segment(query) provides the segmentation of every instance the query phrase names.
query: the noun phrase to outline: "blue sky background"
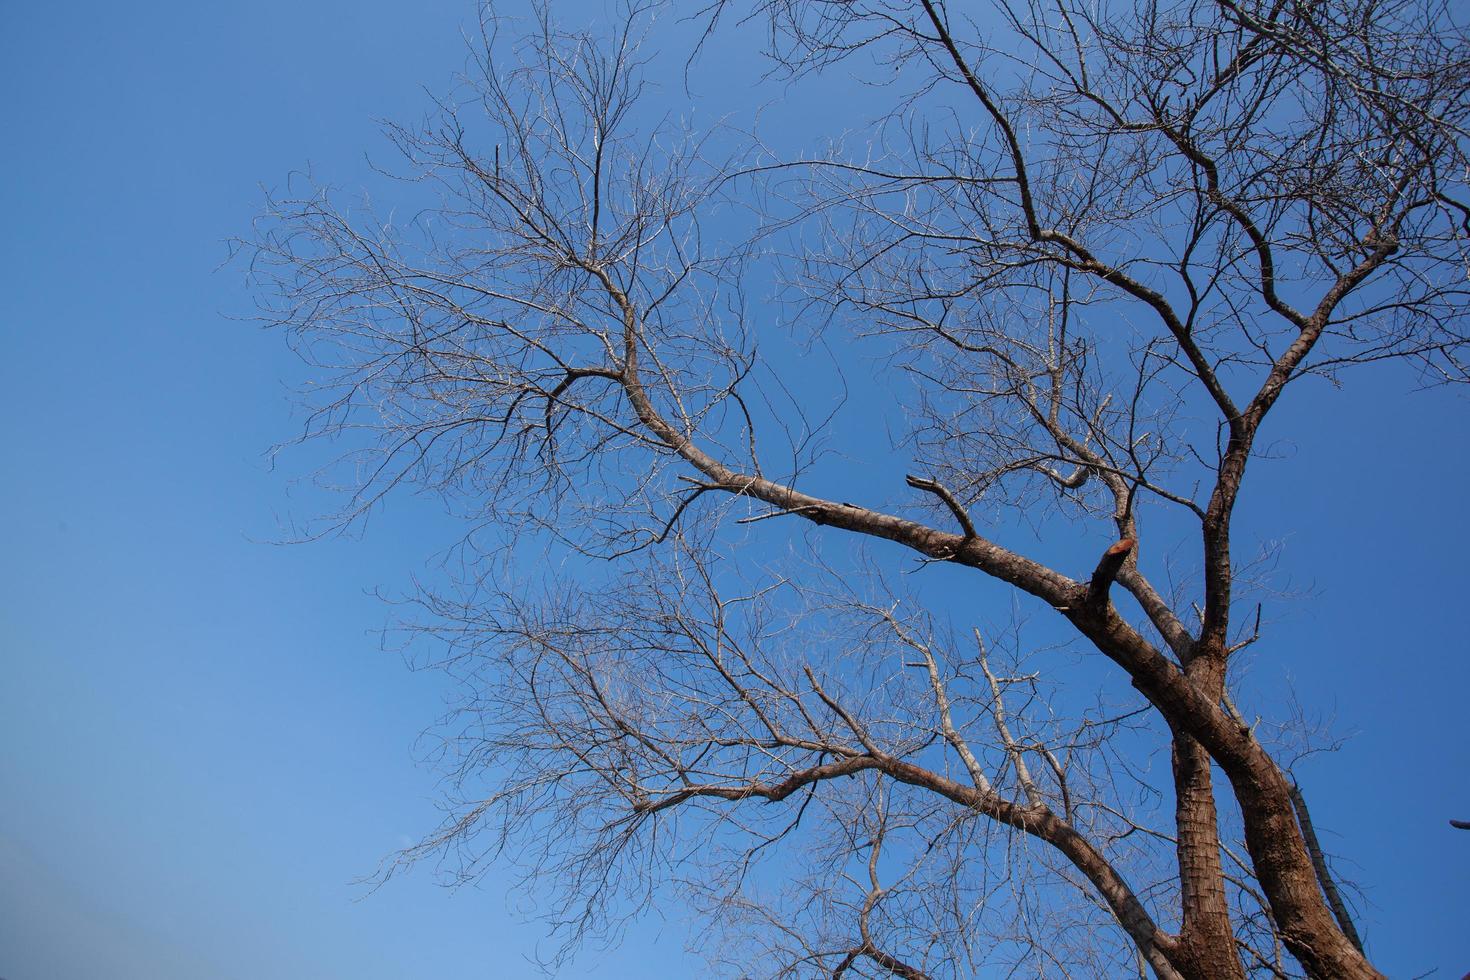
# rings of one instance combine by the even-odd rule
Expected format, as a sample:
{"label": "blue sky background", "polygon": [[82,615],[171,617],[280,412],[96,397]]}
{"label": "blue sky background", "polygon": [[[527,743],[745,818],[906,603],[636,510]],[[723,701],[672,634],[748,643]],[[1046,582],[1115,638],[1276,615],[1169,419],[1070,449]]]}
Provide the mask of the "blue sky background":
{"label": "blue sky background", "polygon": [[[414,764],[413,742],[443,707],[441,678],[408,672],[372,635],[389,615],[369,590],[401,588],[454,530],[430,505],[404,496],[358,537],[290,547],[272,545],[284,515],[312,516],[327,506],[268,467],[264,451],[296,430],[288,388],[303,372],[280,336],[223,316],[251,308],[239,267],[221,269],[228,238],[246,232],[268,186],[305,164],[342,186],[370,179],[363,152],[386,153],[375,118],[413,119],[465,58],[459,30],[475,16],[469,0],[402,3],[257,0],[254,4],[9,4],[0,37],[5,137],[0,153],[0,332],[0,416],[7,464],[0,494],[0,974],[8,980],[94,978],[519,976],[534,972],[524,959],[550,947],[508,874],[494,869],[478,887],[449,892],[424,868],[371,894],[353,881],[436,822],[434,774]],[[1463,632],[1467,403],[1453,391],[1414,391],[1414,378],[1387,368],[1293,393],[1275,417],[1285,458],[1252,473],[1241,524],[1252,534],[1286,539],[1285,566],[1316,598],[1289,605],[1256,656],[1252,683],[1274,693],[1289,679],[1309,711],[1336,716],[1348,747],[1301,770],[1320,830],[1369,892],[1362,929],[1389,974],[1457,977],[1470,967],[1470,834],[1449,829],[1448,816],[1470,817],[1470,744],[1463,726],[1470,675]],[[589,950],[561,976],[693,975],[698,963],[680,953],[689,927],[674,909],[635,928],[619,950]],[[706,70],[753,66],[727,50],[713,52]]]}

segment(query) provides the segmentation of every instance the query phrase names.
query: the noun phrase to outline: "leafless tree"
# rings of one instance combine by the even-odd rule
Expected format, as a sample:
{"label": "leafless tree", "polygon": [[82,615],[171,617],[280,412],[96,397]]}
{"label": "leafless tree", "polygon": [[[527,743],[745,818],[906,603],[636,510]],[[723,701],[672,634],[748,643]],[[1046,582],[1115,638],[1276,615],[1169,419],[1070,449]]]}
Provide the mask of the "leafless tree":
{"label": "leafless tree", "polygon": [[[1228,689],[1231,662],[1262,633],[1248,565],[1233,557],[1232,517],[1270,413],[1293,382],[1391,358],[1413,359],[1431,379],[1465,380],[1470,62],[1464,32],[1435,0],[998,1],[981,12],[939,0],[715,0],[672,33],[692,42],[674,62],[697,79],[702,51],[763,24],[771,77],[796,86],[845,71],[879,113],[871,128],[794,157],[730,127],[694,132],[645,90],[648,26],[672,11],[624,8],[617,29],[563,30],[544,11],[520,25],[486,16],[469,77],[424,125],[391,128],[414,217],[400,222],[318,190],[275,200],[252,248],[272,316],[320,371],[307,435],[341,438],[349,523],[402,483],[438,490],[474,520],[457,557],[458,587],[422,593],[417,626],[467,693],[446,734],[457,791],[448,823],[402,859],[453,853],[468,876],[499,854],[554,885],[569,931],[614,926],[664,888],[680,888],[709,919],[711,957],[743,975],[964,976],[998,964],[1035,976],[1374,977],[1292,775]],[[823,449],[853,438],[831,420],[835,376],[870,354],[889,367],[853,397],[898,433],[887,461],[900,480],[861,503],[887,469],[850,491]],[[1070,571],[1000,541],[1029,521],[1037,554],[1094,556]],[[935,600],[931,583],[967,574],[977,607]],[[796,336],[813,345],[801,359],[779,353]]]}

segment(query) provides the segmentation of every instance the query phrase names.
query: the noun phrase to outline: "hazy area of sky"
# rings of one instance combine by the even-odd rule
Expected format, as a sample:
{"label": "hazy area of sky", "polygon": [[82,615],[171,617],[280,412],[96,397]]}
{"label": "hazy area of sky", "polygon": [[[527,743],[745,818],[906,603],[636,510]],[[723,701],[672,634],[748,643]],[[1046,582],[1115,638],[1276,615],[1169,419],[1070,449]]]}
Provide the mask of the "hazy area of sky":
{"label": "hazy area of sky", "polygon": [[[363,153],[387,154],[375,118],[414,119],[465,58],[459,30],[474,20],[472,0],[395,3],[262,0],[254,4],[10,4],[0,36],[6,138],[0,152],[1,413],[7,462],[0,498],[0,975],[8,980],[524,976],[548,943],[531,901],[498,864],[474,887],[446,891],[425,867],[370,893],[355,881],[437,822],[435,774],[415,764],[414,741],[443,708],[443,680],[409,672],[371,634],[389,615],[369,590],[401,587],[451,532],[433,506],[404,496],[360,537],[278,548],[278,516],[317,513],[325,505],[266,466],[263,451],[295,430],[287,388],[303,371],[280,337],[221,315],[250,309],[239,267],[220,269],[228,237],[246,233],[268,187],[304,165],[340,185],[369,180]],[[1284,538],[1294,584],[1316,596],[1287,606],[1252,670],[1261,686],[1278,691],[1288,677],[1309,710],[1335,716],[1347,748],[1302,767],[1319,828],[1367,893],[1362,922],[1372,950],[1391,975],[1460,975],[1470,964],[1463,914],[1470,896],[1470,833],[1449,830],[1447,817],[1470,817],[1463,702],[1470,677],[1462,628],[1466,403],[1446,391],[1412,392],[1412,380],[1384,370],[1354,377],[1346,390],[1303,389],[1281,414],[1281,460],[1252,474],[1244,520],[1255,535]],[[690,925],[675,901],[631,930],[617,949],[589,949],[561,976],[694,976],[701,962],[682,953]],[[681,111],[682,83],[674,78],[657,94]],[[598,5],[567,3],[558,12],[591,14]],[[711,54],[713,70],[733,64],[728,51]]]}

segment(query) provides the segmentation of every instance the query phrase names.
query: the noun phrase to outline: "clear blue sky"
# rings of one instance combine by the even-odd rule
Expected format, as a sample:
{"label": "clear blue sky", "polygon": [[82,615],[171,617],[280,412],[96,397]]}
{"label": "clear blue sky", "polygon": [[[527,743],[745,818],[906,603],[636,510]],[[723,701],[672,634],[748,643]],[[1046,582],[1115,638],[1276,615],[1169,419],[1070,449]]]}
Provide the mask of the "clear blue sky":
{"label": "clear blue sky", "polygon": [[[301,372],[279,336],[221,315],[251,309],[238,267],[218,271],[229,236],[247,233],[266,185],[309,163],[348,182],[364,174],[363,151],[382,148],[375,119],[421,112],[424,85],[440,85],[465,59],[459,28],[475,14],[469,3],[268,2],[244,4],[8,4],[0,37],[4,101],[0,315],[5,456],[0,556],[0,975],[9,980],[517,976],[545,938],[501,877],[455,894],[434,884],[428,868],[370,895],[353,881],[436,823],[434,774],[415,765],[414,739],[442,710],[440,678],[410,672],[371,635],[387,614],[367,589],[398,585],[429,556],[417,536],[427,518],[411,506],[373,525],[367,540],[278,548],[278,517],[321,510],[265,464],[265,450],[297,427],[285,386]],[[590,953],[565,975],[640,976],[652,956],[682,956],[682,923],[652,924],[619,954]]]}
{"label": "clear blue sky", "polygon": [[[404,3],[257,0],[254,4],[10,4],[0,38],[5,134],[0,154],[0,326],[5,473],[0,492],[0,974],[8,980],[240,977],[502,977],[532,974],[522,959],[545,947],[545,930],[524,918],[530,902],[496,869],[476,888],[448,892],[424,869],[369,895],[352,881],[436,822],[434,774],[415,765],[412,744],[442,707],[441,679],[407,672],[371,635],[388,615],[368,590],[403,586],[443,529],[433,511],[405,497],[357,539],[278,548],[279,517],[323,509],[265,464],[265,449],[295,431],[287,387],[302,371],[279,337],[221,315],[250,309],[239,268],[216,269],[261,206],[261,189],[306,164],[342,185],[368,179],[363,151],[384,151],[375,118],[413,118],[465,57],[459,29],[474,17],[471,0]],[[1369,888],[1363,929],[1390,975],[1470,970],[1470,833],[1450,830],[1447,817],[1470,817],[1470,741],[1463,730],[1470,676],[1464,632],[1467,461],[1465,400],[1386,370],[1356,375],[1345,390],[1303,389],[1280,411],[1284,458],[1255,473],[1243,521],[1253,534],[1287,539],[1286,565],[1317,597],[1290,606],[1251,675],[1266,690],[1291,680],[1309,709],[1335,715],[1348,747],[1303,769],[1328,846],[1356,862],[1345,869]],[[688,926],[675,912],[636,928],[618,951],[588,950],[563,976],[625,977],[696,973],[680,952]]]}

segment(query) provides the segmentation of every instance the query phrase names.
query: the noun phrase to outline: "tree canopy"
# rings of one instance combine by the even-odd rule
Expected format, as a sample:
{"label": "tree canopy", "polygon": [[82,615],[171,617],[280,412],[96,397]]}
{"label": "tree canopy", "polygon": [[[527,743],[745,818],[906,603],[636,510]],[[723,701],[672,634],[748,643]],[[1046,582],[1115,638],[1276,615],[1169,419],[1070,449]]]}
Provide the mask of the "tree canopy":
{"label": "tree canopy", "polygon": [[[271,316],[319,369],[307,437],[339,437],[346,450],[326,475],[349,489],[336,527],[359,518],[400,485],[440,492],[473,521],[454,561],[456,586],[423,591],[406,629],[465,683],[465,700],[444,731],[460,794],[445,825],[402,859],[457,852],[470,876],[503,853],[555,887],[569,936],[616,919],[664,888],[680,888],[721,932],[711,954],[742,975],[968,976],[992,964],[1038,975],[1377,977],[1319,843],[1286,746],[1235,703],[1229,670],[1265,631],[1256,588],[1270,573],[1242,555],[1232,519],[1270,445],[1272,410],[1308,377],[1351,386],[1358,365],[1407,359],[1431,382],[1465,381],[1470,50],[1445,6],[1416,0],[993,3],[980,11],[935,0],[718,0],[680,22],[677,64],[691,86],[718,45],[762,31],[769,76],[794,90],[844,77],[872,122],[861,131],[813,132],[796,153],[740,120],[695,126],[650,27],[676,12],[653,4],[575,31],[547,8],[522,21],[487,10],[468,75],[422,124],[391,126],[411,218],[357,206],[320,187],[274,200],[253,247]],[[880,458],[881,495],[838,454],[856,445]],[[964,605],[931,594],[940,575],[968,575]],[[1278,503],[1285,522],[1324,487]]]}

